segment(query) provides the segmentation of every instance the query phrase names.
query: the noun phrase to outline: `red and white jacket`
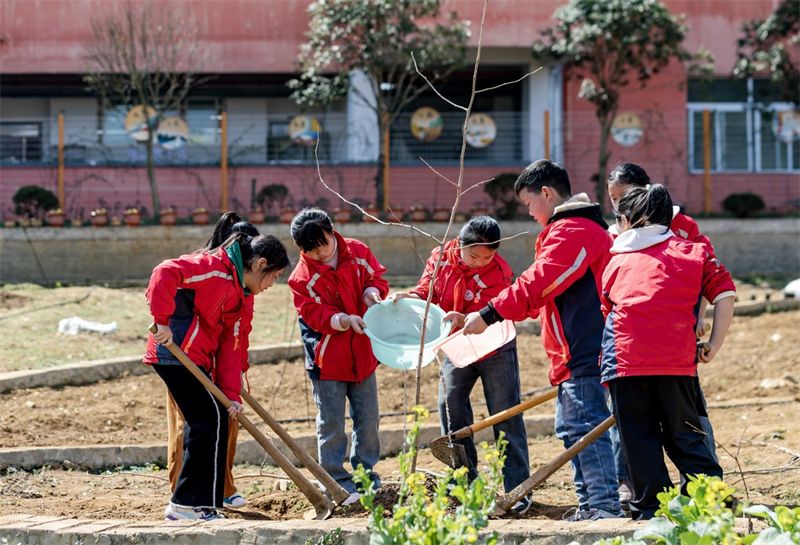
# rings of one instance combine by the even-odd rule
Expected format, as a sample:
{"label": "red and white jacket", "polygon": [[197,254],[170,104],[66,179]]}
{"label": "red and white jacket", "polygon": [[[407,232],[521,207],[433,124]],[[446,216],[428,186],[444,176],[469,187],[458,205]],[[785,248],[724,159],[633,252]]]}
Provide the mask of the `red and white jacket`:
{"label": "red and white jacket", "polygon": [[338,250],[338,263],[335,269],[320,262],[309,258],[301,252],[298,263],[288,281],[299,317],[299,321],[306,352],[306,368],[311,378],[360,383],[375,371],[377,364],[368,336],[355,333],[351,328],[343,331],[334,326],[333,317],[341,313],[363,316],[367,308],[363,300],[364,292],[371,288],[377,290],[383,300],[389,289],[388,282],[381,277],[387,271],[378,261],[366,245],[359,241],[344,238],[334,231]]}
{"label": "red and white jacket", "polygon": [[[194,253],[163,262],[153,270],[146,295],[155,324],[168,325],[173,333],[173,340],[195,364],[204,368],[212,375],[216,384],[230,400],[240,401],[241,373],[246,362],[247,331],[251,328],[252,312],[252,296],[249,305],[245,303],[245,297],[234,265],[224,250],[211,253]],[[143,362],[151,364],[167,361],[173,364],[180,364],[167,348],[155,342],[150,334]],[[242,364],[242,348],[246,352]]]}
{"label": "red and white jacket", "polygon": [[[680,213],[680,208],[677,206],[673,206],[673,217],[670,228],[674,235],[692,242],[708,244],[713,250],[710,240],[705,236],[700,233],[697,223],[690,217],[684,214]],[[612,235],[613,239],[617,237],[619,233],[616,224],[610,226],[608,230]]]}
{"label": "red and white jacket", "polygon": [[[434,283],[434,293],[431,300],[446,312],[455,311],[465,314],[479,311],[504,289],[511,285],[513,277],[512,269],[502,257],[496,253],[491,261],[481,269],[473,269],[464,264],[460,256],[460,241],[456,239],[447,243],[444,248],[445,253]],[[426,301],[430,288],[430,283],[441,248],[435,247],[427,261],[425,270],[417,286],[410,291]]]}
{"label": "red and white jacket", "polygon": [[676,375],[695,376],[697,367],[695,330],[701,298],[705,296],[713,305],[722,298],[735,296],[735,288],[731,277],[707,244],[690,242],[675,236],[662,226],[648,226],[627,231],[616,239],[611,251],[613,255],[603,275],[602,309],[605,319],[601,365],[603,382],[627,376],[656,375]]}
{"label": "red and white jacket", "polygon": [[491,301],[490,306],[481,311],[481,315],[488,324],[504,319],[520,321],[528,317],[541,317],[542,342],[551,362],[549,376],[551,384],[556,385],[571,378],[600,375],[599,360],[603,321],[600,309],[601,277],[610,257],[611,238],[599,206],[590,202],[586,194],[578,194],[557,208],[547,225],[537,238],[535,261],[514,283]]}

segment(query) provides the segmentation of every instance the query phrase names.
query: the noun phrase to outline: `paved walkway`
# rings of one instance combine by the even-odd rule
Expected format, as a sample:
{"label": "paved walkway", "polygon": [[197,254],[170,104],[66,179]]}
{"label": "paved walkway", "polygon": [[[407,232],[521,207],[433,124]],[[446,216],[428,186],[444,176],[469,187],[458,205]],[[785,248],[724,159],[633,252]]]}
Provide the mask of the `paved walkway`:
{"label": "paved walkway", "polygon": [[[11,545],[26,544],[53,545],[129,545],[133,543],[151,545],[169,544],[194,545],[232,545],[305,544],[309,538],[315,543],[318,538],[337,528],[341,528],[341,535],[346,545],[366,545],[370,542],[366,519],[330,519],[326,521],[306,521],[300,520],[272,522],[231,519],[206,522],[184,521],[147,521],[99,520],[23,515],[0,516],[0,543]],[[502,545],[565,545],[574,542],[587,545],[604,538],[619,535],[630,535],[645,524],[623,519],[574,523],[544,520],[491,520],[489,530],[481,533],[481,539],[496,530],[500,537],[498,543]]]}

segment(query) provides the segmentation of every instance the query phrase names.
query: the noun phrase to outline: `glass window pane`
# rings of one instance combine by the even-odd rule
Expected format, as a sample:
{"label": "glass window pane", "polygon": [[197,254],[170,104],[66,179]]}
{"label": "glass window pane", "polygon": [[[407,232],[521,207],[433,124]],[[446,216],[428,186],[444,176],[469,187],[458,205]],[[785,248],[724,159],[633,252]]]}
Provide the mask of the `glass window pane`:
{"label": "glass window pane", "polygon": [[204,144],[214,144],[219,142],[219,131],[220,127],[218,118],[217,104],[215,99],[189,99],[186,116],[186,121],[189,126],[190,134],[190,142]]}
{"label": "glass window pane", "polygon": [[690,78],[688,84],[688,102],[747,102],[748,95],[747,90],[747,80],[741,79],[714,79],[709,81],[705,79],[695,78]]}
{"label": "glass window pane", "polygon": [[117,105],[108,108],[104,111],[103,120],[103,125],[102,142],[107,145],[126,145],[135,143],[132,138],[125,129],[125,118],[129,109],[124,105]]}
{"label": "glass window pane", "polygon": [[760,129],[761,142],[760,150],[761,154],[761,167],[763,171],[776,170],[785,170],[788,166],[788,150],[786,144],[781,142],[776,138],[774,125],[777,112],[771,111],[761,111],[761,131]]}
{"label": "glass window pane", "polygon": [[716,112],[720,117],[720,134],[722,153],[722,164],[720,170],[748,170],[748,164],[747,133],[746,112]]}
{"label": "glass window pane", "polygon": [[781,102],[785,100],[782,96],[777,86],[773,83],[771,79],[754,79],[754,85],[753,98],[755,102],[764,103]]}
{"label": "glass window pane", "polygon": [[[703,127],[703,111],[695,111],[691,113],[692,118],[691,121],[692,125],[690,130],[693,130],[694,140],[694,163],[691,167],[696,170],[704,170],[704,150]],[[711,170],[716,170],[716,159],[715,148],[716,136],[714,128],[715,126],[715,116],[716,112],[710,111],[710,129],[709,133],[710,139],[710,166]]]}

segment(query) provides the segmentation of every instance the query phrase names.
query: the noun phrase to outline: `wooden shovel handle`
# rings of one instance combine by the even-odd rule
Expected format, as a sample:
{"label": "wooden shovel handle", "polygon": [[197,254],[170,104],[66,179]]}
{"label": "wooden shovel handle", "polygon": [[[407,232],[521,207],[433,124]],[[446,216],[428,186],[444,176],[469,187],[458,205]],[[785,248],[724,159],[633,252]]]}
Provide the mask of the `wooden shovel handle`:
{"label": "wooden shovel handle", "polygon": [[473,434],[488,427],[512,417],[528,409],[555,398],[558,391],[558,387],[553,387],[533,397],[526,401],[495,414],[486,419],[472,425],[470,429]]}
{"label": "wooden shovel handle", "polygon": [[[244,414],[239,413],[236,418],[243,426],[265,450],[276,463],[298,487],[313,505],[318,514],[332,511],[333,504],[294,466]],[[203,385],[213,396],[221,402],[226,409],[233,404],[227,397],[199,368],[176,343],[172,342],[167,348]],[[149,331],[154,334],[158,331],[156,324],[151,324]]]}

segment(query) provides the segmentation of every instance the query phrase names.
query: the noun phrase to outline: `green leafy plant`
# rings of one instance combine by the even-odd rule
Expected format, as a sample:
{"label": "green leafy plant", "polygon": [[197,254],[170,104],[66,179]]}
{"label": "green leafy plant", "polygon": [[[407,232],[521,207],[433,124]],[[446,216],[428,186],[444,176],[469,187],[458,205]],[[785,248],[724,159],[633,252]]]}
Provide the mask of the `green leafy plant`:
{"label": "green leafy plant", "polygon": [[313,538],[309,538],[305,543],[305,545],[344,545],[344,539],[340,536],[341,528],[336,528],[329,532],[318,538],[316,542],[313,541]]}
{"label": "green leafy plant", "polygon": [[746,218],[752,216],[765,209],[765,203],[762,197],[754,193],[748,192],[743,193],[737,193],[728,195],[723,202],[723,209],[731,213],[739,218]]}
{"label": "green leafy plant", "polygon": [[34,185],[20,187],[13,196],[12,200],[15,206],[15,213],[21,217],[41,217],[48,210],[58,208],[59,202],[55,194],[48,190],[42,187]]}
{"label": "green leafy plant", "polygon": [[[428,417],[428,411],[418,405],[408,417],[414,422],[405,439],[409,450],[399,456],[401,479],[397,502],[393,507],[391,516],[384,517],[384,506],[375,504],[376,494],[367,472],[361,466],[354,474],[354,480],[365,490],[360,499],[361,503],[369,512],[370,543],[384,545],[452,545],[477,542],[478,531],[488,526],[488,517],[495,509],[495,492],[502,481],[505,443],[501,437],[499,447],[487,449],[484,457],[488,464],[488,470],[472,482],[468,483],[467,468],[450,469],[432,485],[433,491],[429,493],[430,484],[426,482],[426,474],[411,471],[411,461],[415,453],[416,440],[421,423]],[[488,545],[496,545],[498,538],[496,531],[485,540]],[[458,505],[453,508],[450,499],[455,499]]]}
{"label": "green leafy plant", "polygon": [[644,545],[648,543],[670,545],[786,545],[800,544],[800,508],[777,507],[775,511],[761,505],[744,508],[743,513],[769,520],[771,525],[758,534],[741,535],[735,531],[735,517],[730,505],[734,489],[717,477],[699,475],[691,478],[687,488],[688,496],[682,496],[677,487],[658,494],[660,508],[656,513],[657,517],[650,520],[645,528],[636,531],[631,539],[619,536],[597,541],[593,545]]}
{"label": "green leafy plant", "polygon": [[516,173],[502,173],[489,182],[484,186],[484,190],[491,199],[495,208],[495,214],[498,219],[505,220],[510,220],[514,218],[519,208],[520,203],[514,190],[514,185],[518,176]]}

